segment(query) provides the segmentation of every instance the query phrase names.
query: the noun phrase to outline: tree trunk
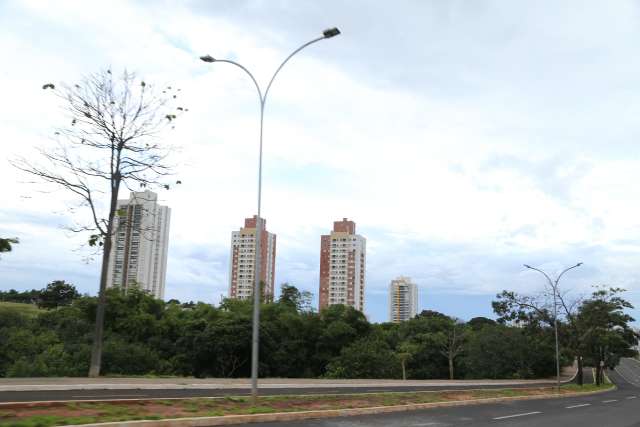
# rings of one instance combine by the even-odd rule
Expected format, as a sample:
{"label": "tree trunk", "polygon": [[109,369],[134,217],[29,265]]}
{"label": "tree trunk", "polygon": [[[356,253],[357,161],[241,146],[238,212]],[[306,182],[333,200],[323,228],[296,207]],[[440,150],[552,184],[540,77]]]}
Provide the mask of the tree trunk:
{"label": "tree trunk", "polygon": [[92,347],[91,362],[89,372],[89,377],[96,377],[100,376],[103,344],[104,326],[104,321],[106,305],[106,291],[110,257],[111,253],[113,228],[114,220],[116,212],[120,181],[120,176],[118,171],[111,188],[110,210],[107,224],[106,235],[104,239],[103,251],[99,290],[94,339]]}
{"label": "tree trunk", "polygon": [[583,375],[583,363],[582,358],[579,354],[577,357],[577,365],[578,363],[577,369],[577,373],[576,377],[578,385],[583,386],[584,382]]}
{"label": "tree trunk", "polygon": [[405,380],[406,380],[406,374],[405,365],[405,361],[403,360],[401,361],[402,371],[402,379]]}
{"label": "tree trunk", "polygon": [[104,242],[103,251],[99,293],[98,300],[94,338],[91,356],[91,363],[89,373],[89,377],[96,377],[100,376],[104,329],[104,322],[106,303],[106,292],[107,278],[111,247],[111,237],[109,233]]}
{"label": "tree trunk", "polygon": [[453,357],[451,356],[449,356],[449,379],[452,380],[454,379],[454,364]]}
{"label": "tree trunk", "polygon": [[601,368],[599,362],[597,367],[596,365],[596,385],[599,386],[601,385]]}

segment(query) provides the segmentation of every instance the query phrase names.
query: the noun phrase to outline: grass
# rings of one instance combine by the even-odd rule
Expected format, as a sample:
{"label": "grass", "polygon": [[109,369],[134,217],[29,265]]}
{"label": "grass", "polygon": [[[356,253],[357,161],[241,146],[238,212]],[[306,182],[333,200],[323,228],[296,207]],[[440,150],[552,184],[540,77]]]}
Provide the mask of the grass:
{"label": "grass", "polygon": [[34,317],[42,311],[34,304],[20,303],[0,301],[0,311],[18,312],[25,315],[30,317]]}
{"label": "grass", "polygon": [[[91,402],[41,403],[8,405],[0,410],[0,426],[15,427],[47,427],[105,422],[140,420],[152,420],[187,417],[197,417],[271,413],[370,407],[375,406],[387,406],[507,397],[555,395],[556,391],[554,387],[541,387],[521,389],[498,389],[451,391],[407,392],[357,394],[343,395],[324,395],[270,396],[260,397],[255,407],[247,397],[205,398],[117,401],[111,402]],[[592,384],[581,387],[570,383],[561,387],[561,393],[586,392],[598,390],[605,390],[613,386],[607,385],[598,387]]]}
{"label": "grass", "polygon": [[586,384],[582,386],[575,384],[566,384],[561,386],[562,390],[566,390],[569,392],[589,392],[609,389],[614,387],[612,383],[609,383],[604,385],[598,386],[595,384]]}

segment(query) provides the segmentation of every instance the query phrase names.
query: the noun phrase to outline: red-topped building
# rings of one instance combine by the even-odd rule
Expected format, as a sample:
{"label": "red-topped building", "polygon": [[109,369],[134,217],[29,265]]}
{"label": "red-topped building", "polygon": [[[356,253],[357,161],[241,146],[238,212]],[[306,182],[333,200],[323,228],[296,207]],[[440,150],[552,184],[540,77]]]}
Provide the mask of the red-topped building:
{"label": "red-topped building", "polygon": [[[256,258],[255,253],[257,216],[255,215],[251,218],[246,218],[244,226],[238,231],[232,231],[230,265],[229,292],[229,298],[240,299],[249,299],[253,296]],[[273,299],[274,289],[276,242],[276,235],[266,230],[266,220],[261,217],[261,268],[260,281],[264,283],[264,300],[269,301]]]}
{"label": "red-topped building", "polygon": [[351,306],[364,313],[365,278],[366,270],[366,238],[356,234],[356,223],[343,217],[343,221],[334,221],[333,231],[328,235],[321,235],[319,309],[335,304],[342,304]]}

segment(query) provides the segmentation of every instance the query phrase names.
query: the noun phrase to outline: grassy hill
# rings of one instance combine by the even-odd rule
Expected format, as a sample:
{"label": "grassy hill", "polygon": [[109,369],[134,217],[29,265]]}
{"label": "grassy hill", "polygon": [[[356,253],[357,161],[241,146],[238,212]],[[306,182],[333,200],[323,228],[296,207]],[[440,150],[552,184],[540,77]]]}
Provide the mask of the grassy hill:
{"label": "grassy hill", "polygon": [[38,313],[42,311],[34,304],[17,303],[11,302],[6,302],[0,301],[0,311],[9,311],[20,312],[26,315],[31,317],[35,317]]}

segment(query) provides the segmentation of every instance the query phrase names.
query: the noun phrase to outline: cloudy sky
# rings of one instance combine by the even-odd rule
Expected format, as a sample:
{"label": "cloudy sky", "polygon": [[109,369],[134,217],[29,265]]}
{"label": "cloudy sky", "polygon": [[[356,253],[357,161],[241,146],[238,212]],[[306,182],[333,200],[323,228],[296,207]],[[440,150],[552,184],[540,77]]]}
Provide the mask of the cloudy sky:
{"label": "cloudy sky", "polygon": [[55,279],[66,279],[88,294],[97,291],[98,262],[84,263],[83,237],[68,234],[61,228],[70,221],[65,206],[74,201],[64,193],[41,193],[11,166],[7,160],[51,143],[52,130],[66,121],[55,98],[40,89],[44,82],[75,82],[88,73],[105,68],[134,70],[147,81],[180,86],[189,112],[163,139],[180,147],[174,158],[183,185],[159,196],[173,209],[166,297],[217,303],[227,290],[230,232],[256,211],[258,104],[253,84],[237,69],[225,64],[203,64],[197,57],[203,54],[240,61],[264,84],[285,55],[329,26],[338,26],[344,34],[313,45],[287,64],[272,89],[266,110],[263,207],[268,229],[278,235],[276,283],[288,282],[317,294],[320,235],[329,231],[334,220],[347,217],[356,221],[358,232],[367,238],[366,312],[373,321],[387,320],[387,283],[397,275],[410,275],[420,286],[420,309],[434,309],[463,318],[491,314],[490,301],[503,288],[533,293],[543,288],[542,277],[521,267],[526,262],[554,273],[581,260],[586,265],[563,278],[563,288],[577,297],[597,284],[622,286],[633,303],[640,306],[640,163],[638,143],[640,121],[640,1],[556,1],[259,1],[105,2],[67,1],[54,2],[0,0],[0,145],[0,236],[19,236],[22,242],[0,261],[0,288],[36,289]]}

